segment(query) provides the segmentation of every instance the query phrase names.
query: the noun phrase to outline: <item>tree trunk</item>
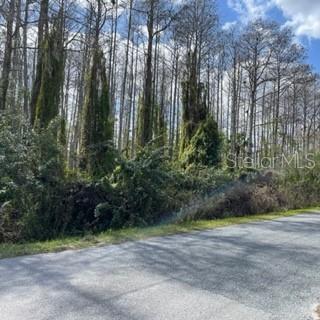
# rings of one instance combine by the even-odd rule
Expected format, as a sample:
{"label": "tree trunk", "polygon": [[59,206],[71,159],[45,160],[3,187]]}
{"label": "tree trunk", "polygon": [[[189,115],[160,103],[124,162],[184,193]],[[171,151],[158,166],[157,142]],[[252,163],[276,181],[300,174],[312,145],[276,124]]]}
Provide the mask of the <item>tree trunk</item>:
{"label": "tree trunk", "polygon": [[39,94],[41,82],[42,72],[43,45],[43,42],[46,36],[48,36],[48,18],[49,0],[42,0],[41,2],[39,19],[38,26],[38,51],[36,71],[35,78],[33,85],[31,97],[30,108],[31,117],[30,118],[32,124],[34,124],[35,119],[36,115],[36,104],[37,98]]}
{"label": "tree trunk", "polygon": [[2,74],[0,84],[0,111],[5,109],[6,107],[6,102],[7,94],[9,83],[9,77],[11,69],[12,50],[13,50],[12,46],[13,36],[13,24],[15,8],[15,0],[11,0],[10,2],[9,11],[7,17],[6,39],[4,55],[3,66]]}

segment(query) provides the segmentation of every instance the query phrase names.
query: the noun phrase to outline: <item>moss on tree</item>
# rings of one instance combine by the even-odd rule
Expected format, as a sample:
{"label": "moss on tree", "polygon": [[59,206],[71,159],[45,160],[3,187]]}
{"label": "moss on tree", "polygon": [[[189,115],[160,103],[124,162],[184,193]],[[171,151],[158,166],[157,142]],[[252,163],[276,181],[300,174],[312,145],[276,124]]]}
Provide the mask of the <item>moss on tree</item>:
{"label": "moss on tree", "polygon": [[109,91],[106,73],[105,60],[102,50],[98,48],[94,51],[93,55],[91,68],[86,82],[86,94],[82,114],[83,125],[81,135],[81,168],[88,172],[90,175],[97,176],[103,175],[111,170],[113,166],[113,149],[111,143],[113,136],[112,122],[110,120],[110,108]]}
{"label": "moss on tree", "polygon": [[183,100],[183,106],[182,123],[180,149],[180,161],[186,166],[193,164],[199,164],[209,166],[216,166],[220,161],[220,154],[222,142],[217,123],[215,121],[209,114],[206,104],[205,92],[203,83],[199,82],[197,74],[197,56],[196,52],[189,52],[187,59],[187,70],[185,76],[185,80],[182,84]]}
{"label": "moss on tree", "polygon": [[140,96],[139,95],[138,102],[138,109],[137,116],[136,135],[136,139],[137,145],[138,147],[142,147],[141,140],[143,129],[144,123],[144,119],[145,107],[143,102],[143,98]]}
{"label": "moss on tree", "polygon": [[60,91],[64,76],[64,55],[63,40],[61,28],[61,20],[59,16],[56,20],[48,37],[43,44],[43,51],[41,81],[39,93],[36,99],[36,109],[34,125],[35,127],[46,128],[52,119],[59,115]]}
{"label": "moss on tree", "polygon": [[154,110],[153,129],[153,133],[155,140],[155,146],[158,147],[163,147],[166,145],[167,139],[167,125],[165,119],[164,108],[164,104],[159,104],[161,105],[156,104],[155,106],[154,104]]}
{"label": "moss on tree", "polygon": [[[205,101],[205,92],[203,83],[198,81],[197,70],[197,56],[196,52],[189,52],[187,59],[187,70],[185,74],[185,79],[182,83],[182,100],[183,108],[181,133],[179,159],[184,163],[190,164],[192,159],[203,164],[208,164],[212,162],[209,155],[213,152],[210,142],[205,140],[210,136],[215,136],[215,131],[219,132],[213,119],[209,118],[207,107]],[[199,155],[197,156],[197,147],[201,148]],[[208,151],[204,150],[205,146],[209,148]]]}

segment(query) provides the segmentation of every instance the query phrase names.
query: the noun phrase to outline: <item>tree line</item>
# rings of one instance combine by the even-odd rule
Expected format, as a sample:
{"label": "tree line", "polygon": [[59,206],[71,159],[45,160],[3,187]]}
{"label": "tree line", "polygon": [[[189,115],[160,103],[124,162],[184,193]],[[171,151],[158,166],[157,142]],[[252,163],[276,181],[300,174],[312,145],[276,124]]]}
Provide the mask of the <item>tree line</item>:
{"label": "tree line", "polygon": [[223,133],[224,143],[237,161],[242,157],[276,156],[281,153],[290,154],[300,151],[307,152],[319,149],[320,98],[319,77],[306,62],[306,50],[295,41],[294,31],[275,22],[258,19],[242,27],[221,25],[216,4],[213,0],[186,0],[182,1],[156,0],[0,0],[1,39],[0,56],[1,69],[0,88],[0,111],[10,111],[24,115],[35,130],[45,129],[56,116],[61,120],[57,134],[65,147],[65,155],[69,168],[79,168],[93,175],[109,171],[112,160],[110,155],[114,149],[130,159],[150,143],[163,148],[171,159],[179,159],[186,166],[195,162],[210,165],[218,164],[219,131]]}

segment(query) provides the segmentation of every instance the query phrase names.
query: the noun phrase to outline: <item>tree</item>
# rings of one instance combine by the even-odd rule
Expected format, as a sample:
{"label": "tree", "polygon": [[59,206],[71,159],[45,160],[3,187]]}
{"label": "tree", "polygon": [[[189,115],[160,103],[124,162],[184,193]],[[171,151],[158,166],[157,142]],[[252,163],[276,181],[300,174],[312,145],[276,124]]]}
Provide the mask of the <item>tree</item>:
{"label": "tree", "polygon": [[[271,63],[270,73],[273,78],[275,86],[276,94],[274,115],[273,134],[273,144],[274,146],[278,145],[280,116],[280,111],[281,97],[286,88],[287,88],[288,82],[291,76],[290,73],[290,68],[293,64],[298,62],[302,58],[303,52],[302,48],[298,45],[293,43],[293,34],[291,29],[285,28],[280,30],[280,26],[276,26],[272,42],[273,52]],[[276,153],[276,149],[272,151],[274,151],[274,155]]]}
{"label": "tree", "polygon": [[[294,43],[292,30],[262,19],[250,22],[241,28],[237,25],[220,27],[214,0],[131,0],[125,1],[105,0],[61,0],[57,1],[41,0],[0,0],[1,37],[0,50],[0,109],[7,109],[27,115],[34,127],[43,128],[57,115],[61,115],[65,121],[66,147],[64,151],[71,169],[78,168],[83,147],[84,109],[88,102],[88,85],[97,51],[104,51],[103,58],[108,61],[106,66],[107,82],[104,86],[110,100],[106,108],[110,108],[109,122],[116,124],[116,130],[100,141],[112,137],[122,155],[128,158],[134,158],[138,150],[151,142],[165,147],[171,160],[182,157],[200,127],[211,117],[216,121],[220,132],[224,134],[231,152],[239,159],[245,156],[256,159],[260,156],[276,156],[277,152],[292,153],[298,150],[306,151],[318,148],[319,126],[319,82],[311,67],[307,66],[302,48]],[[101,77],[93,78],[99,97],[101,93]],[[54,18],[60,8],[64,12],[60,18]]]}
{"label": "tree", "polygon": [[43,43],[43,55],[41,59],[42,64],[41,67],[41,74],[40,85],[38,94],[35,98],[36,103],[35,118],[34,125],[37,127],[47,127],[51,120],[58,116],[59,114],[60,92],[64,74],[64,56],[62,18],[62,11],[56,19],[48,38]]}
{"label": "tree", "polygon": [[28,74],[28,56],[27,47],[28,37],[27,39],[28,27],[29,7],[32,0],[26,0],[24,11],[25,9],[23,28],[23,99],[24,99],[23,103],[25,115],[28,117],[30,114],[29,105],[29,101]]}
{"label": "tree", "polygon": [[197,164],[208,166],[216,166],[220,163],[221,159],[221,151],[222,141],[221,136],[219,132],[217,123],[212,117],[208,117],[206,121],[202,122],[193,136],[190,142],[183,152],[181,159],[182,163],[186,166],[190,165]]}
{"label": "tree", "polygon": [[6,38],[3,64],[2,73],[0,81],[0,111],[5,109],[6,104],[7,94],[9,83],[9,78],[11,67],[12,53],[13,47],[12,49],[13,35],[13,27],[15,8],[15,0],[11,0],[8,5],[8,9],[6,19],[7,20],[6,27]]}
{"label": "tree", "polygon": [[231,112],[230,131],[230,151],[232,155],[236,155],[236,150],[238,127],[237,125],[239,117],[239,94],[241,89],[240,70],[241,70],[240,65],[239,42],[239,35],[237,35],[235,29],[231,29],[227,34],[229,40],[227,48],[228,50],[229,66],[230,64],[229,72],[230,82],[229,91],[231,98],[231,107],[230,114]]}
{"label": "tree", "polygon": [[205,91],[204,81],[201,81],[201,71],[204,65],[205,59],[208,55],[210,51],[210,43],[215,35],[217,20],[214,3],[205,0],[199,1],[192,1],[184,6],[181,11],[181,21],[176,22],[175,26],[179,43],[186,48],[187,52],[185,56],[184,71],[184,79],[182,83],[182,109],[183,107],[182,117],[180,147],[180,157],[184,152],[198,128],[207,118],[208,114],[208,107],[206,104],[206,96],[208,92]]}
{"label": "tree", "polygon": [[31,94],[30,109],[30,118],[31,124],[34,124],[36,116],[37,102],[41,85],[42,73],[42,65],[43,67],[42,59],[45,45],[44,44],[44,40],[48,35],[48,20],[49,0],[42,0],[41,2],[40,9],[38,27],[38,40],[37,38],[38,46],[38,50],[37,61],[36,72],[34,81]]}
{"label": "tree", "polygon": [[169,5],[165,1],[157,0],[148,0],[144,2],[146,8],[147,22],[147,47],[143,93],[143,102],[141,105],[140,115],[139,119],[140,123],[139,125],[140,129],[137,141],[139,146],[144,147],[152,138],[152,123],[153,95],[153,67],[152,63],[153,53],[153,48],[154,40],[158,35],[169,27],[173,18],[172,10],[166,7]]}
{"label": "tree", "polygon": [[271,60],[273,49],[271,43],[273,32],[272,32],[275,26],[274,23],[267,22],[260,19],[249,24],[246,28],[241,38],[241,45],[240,43],[241,52],[242,66],[247,72],[249,96],[250,102],[249,110],[248,151],[248,157],[251,158],[253,153],[254,145],[254,128],[256,112],[257,98],[258,89],[266,80],[265,76],[267,68],[269,65]]}
{"label": "tree", "polygon": [[131,34],[132,22],[132,16],[133,0],[129,0],[129,10],[128,27],[127,38],[125,56],[124,69],[124,73],[122,85],[121,91],[122,89],[120,105],[119,120],[119,128],[118,147],[119,151],[123,150],[122,149],[122,139],[123,123],[123,119],[124,107],[126,91],[127,79],[129,56],[129,47]]}
{"label": "tree", "polygon": [[188,58],[189,62],[188,65],[188,69],[186,79],[182,84],[183,96],[183,103],[182,126],[181,134],[180,151],[181,156],[184,152],[184,151],[188,146],[193,136],[201,123],[205,121],[207,116],[207,109],[205,104],[204,93],[204,88],[203,83],[198,82],[196,67],[197,69],[196,56],[196,52],[193,52]]}
{"label": "tree", "polygon": [[110,117],[109,92],[106,73],[105,60],[102,49],[96,48],[93,54],[91,69],[87,80],[85,101],[82,110],[82,124],[83,126],[81,134],[81,168],[85,170],[92,175],[96,176],[105,174],[107,172],[112,168],[112,162],[110,142],[112,139],[112,125]]}

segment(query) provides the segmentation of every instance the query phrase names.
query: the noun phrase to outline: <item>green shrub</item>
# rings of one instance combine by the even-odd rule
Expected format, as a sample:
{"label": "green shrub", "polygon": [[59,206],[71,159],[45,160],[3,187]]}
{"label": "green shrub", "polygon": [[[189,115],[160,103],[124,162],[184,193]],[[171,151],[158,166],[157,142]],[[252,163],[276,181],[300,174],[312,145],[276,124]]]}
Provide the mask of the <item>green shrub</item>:
{"label": "green shrub", "polygon": [[242,171],[230,172],[204,163],[216,164],[218,154],[214,148],[210,156],[201,150],[211,150],[208,145],[203,133],[193,140],[194,144],[200,151],[199,156],[192,152],[186,155],[190,162],[184,169],[179,162],[174,163],[169,161],[163,148],[156,148],[154,143],[139,151],[136,157],[130,160],[119,158],[113,173],[98,180],[94,177],[83,177],[78,174],[68,175],[64,163],[64,146],[59,138],[61,120],[57,118],[51,122],[47,128],[33,130],[25,119],[13,114],[3,114],[0,118],[0,242],[13,242],[33,239],[42,240],[69,234],[78,234],[131,226],[143,226],[170,221],[180,221],[192,219],[212,219],[230,216],[240,216],[274,211],[284,208],[295,208],[320,204],[320,156],[316,156],[314,168],[296,169],[288,168],[279,175],[272,172]]}
{"label": "green shrub", "polygon": [[218,129],[218,125],[212,117],[209,117],[207,120],[200,124],[199,128],[198,128],[187,147],[186,147],[181,156],[181,160],[182,164],[186,167],[192,165],[217,166],[221,161],[221,157],[222,139]]}
{"label": "green shrub", "polygon": [[[177,173],[176,173],[167,166],[166,159],[162,149],[148,150],[147,148],[138,153],[135,159],[129,160],[121,160],[115,169],[110,179],[113,189],[113,203],[102,204],[97,208],[97,212],[103,225],[107,225],[103,221],[107,218],[112,228],[119,228],[125,226],[146,225],[155,223],[161,219],[178,205],[179,201],[176,197],[179,189],[178,184],[182,180]],[[112,218],[110,222],[110,212],[112,212]]]}
{"label": "green shrub", "polygon": [[[64,170],[63,151],[58,141],[57,136],[60,124],[60,119],[53,120],[48,128],[35,132],[30,126],[26,120],[18,116],[10,114],[3,114],[0,119],[0,205],[6,203],[6,208],[10,207],[15,214],[10,213],[6,210],[2,210],[1,215],[2,225],[0,238],[4,239],[8,238],[6,233],[11,233],[10,238],[39,238],[39,237],[55,235],[54,227],[52,220],[60,220],[59,216],[51,216],[57,214],[61,215],[64,213],[51,210],[59,203],[57,199],[65,180]],[[19,216],[19,220],[14,228],[12,224],[15,222],[17,216]],[[12,236],[12,228],[16,233],[16,237]]]}
{"label": "green shrub", "polygon": [[255,174],[241,177],[237,180],[224,184],[209,196],[200,199],[180,213],[180,220],[187,220],[210,219],[222,218],[232,216],[240,216],[251,215],[261,213],[265,213],[279,210],[287,205],[287,200],[278,189],[277,180],[272,173],[263,174],[259,172]]}
{"label": "green shrub", "polygon": [[20,221],[19,212],[14,208],[13,207],[10,202],[6,202],[1,205],[0,210],[0,242],[15,242],[20,239],[22,229],[20,225]]}
{"label": "green shrub", "polygon": [[139,152],[134,160],[121,160],[119,164],[114,171],[110,179],[105,178],[102,183],[106,183],[107,189],[110,182],[113,189],[109,191],[110,196],[106,202],[98,205],[96,209],[97,223],[98,228],[120,228],[126,226],[144,226],[166,221],[172,221],[177,219],[176,212],[184,205],[213,192],[232,181],[232,177],[227,171],[219,170],[209,167],[198,165],[189,166],[187,170],[183,170],[178,166],[168,161],[162,148],[155,149],[152,147],[147,147]]}
{"label": "green shrub", "polygon": [[319,205],[320,201],[320,154],[316,154],[314,158],[314,166],[306,166],[302,168],[297,168],[292,166],[288,166],[284,171],[279,181],[280,186],[281,190],[288,198],[292,208],[297,208],[306,206],[310,206]]}

